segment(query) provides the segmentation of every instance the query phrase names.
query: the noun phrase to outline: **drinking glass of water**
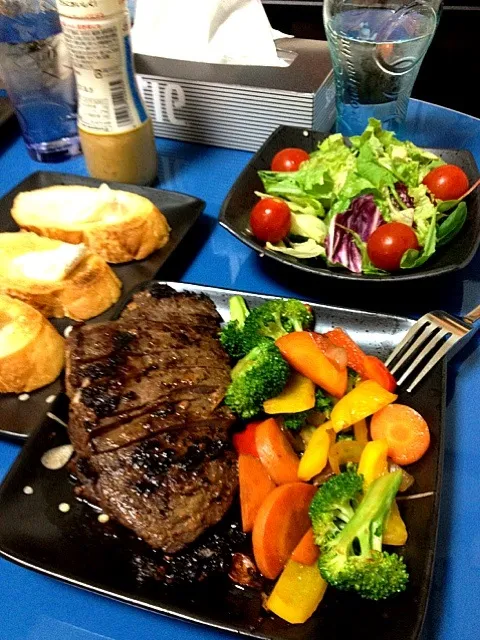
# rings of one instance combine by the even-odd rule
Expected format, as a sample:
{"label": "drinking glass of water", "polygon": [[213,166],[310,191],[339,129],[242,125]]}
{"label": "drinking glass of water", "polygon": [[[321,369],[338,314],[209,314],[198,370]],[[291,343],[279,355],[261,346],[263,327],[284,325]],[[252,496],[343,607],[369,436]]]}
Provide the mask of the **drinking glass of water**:
{"label": "drinking glass of water", "polygon": [[54,0],[0,0],[0,68],[9,97],[15,109],[29,154],[37,161],[53,162],[63,160],[81,152],[77,133],[76,112],[76,90],[74,76]]}
{"label": "drinking glass of water", "polygon": [[362,133],[370,117],[378,118],[386,129],[401,133],[405,120],[409,98],[422,61],[432,39],[438,23],[442,0],[325,0],[323,18],[334,69],[336,93],[337,121],[337,131],[347,136]]}

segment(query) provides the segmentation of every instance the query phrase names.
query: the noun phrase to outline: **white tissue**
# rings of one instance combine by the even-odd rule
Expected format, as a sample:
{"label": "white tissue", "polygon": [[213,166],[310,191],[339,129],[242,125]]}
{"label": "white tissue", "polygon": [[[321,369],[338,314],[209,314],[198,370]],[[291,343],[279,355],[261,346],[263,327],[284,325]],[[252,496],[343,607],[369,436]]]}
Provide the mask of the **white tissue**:
{"label": "white tissue", "polygon": [[132,35],[133,51],[141,54],[185,60],[216,63],[271,66],[286,66],[277,54],[271,27],[260,0],[154,0],[137,0],[135,19]]}

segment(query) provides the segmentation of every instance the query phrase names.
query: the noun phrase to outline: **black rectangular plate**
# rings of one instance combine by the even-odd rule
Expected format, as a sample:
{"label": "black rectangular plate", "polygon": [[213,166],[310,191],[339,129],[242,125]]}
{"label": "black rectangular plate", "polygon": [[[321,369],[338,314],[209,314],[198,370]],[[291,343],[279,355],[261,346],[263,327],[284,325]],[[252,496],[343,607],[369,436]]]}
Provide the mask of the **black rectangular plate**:
{"label": "black rectangular plate", "polygon": [[[326,138],[329,134],[287,126],[281,126],[276,129],[246,166],[230,190],[222,206],[219,219],[221,224],[237,238],[261,254],[299,270],[323,277],[347,281],[388,283],[409,281],[446,274],[463,268],[471,261],[480,243],[480,197],[478,189],[467,198],[468,216],[462,231],[447,246],[440,248],[421,268],[405,270],[384,276],[353,273],[342,267],[329,268],[322,259],[305,261],[266,249],[248,230],[249,213],[258,199],[254,191],[263,192],[263,186],[258,175],[259,170],[269,169],[274,155],[282,149],[290,147],[302,148],[310,153],[316,149],[318,143]],[[465,150],[441,149],[427,149],[438,155],[448,163],[457,165],[464,170],[472,184],[480,175],[472,154]]]}
{"label": "black rectangular plate", "polygon": [[[40,462],[41,455],[53,446],[68,442],[66,430],[53,419],[44,419],[40,429],[29,439],[0,488],[0,554],[13,561],[78,586],[157,612],[258,638],[272,638],[278,640],[310,640],[314,638],[382,640],[413,640],[419,637],[427,603],[434,559],[442,469],[446,368],[439,364],[413,394],[400,393],[400,399],[421,412],[430,425],[432,442],[428,453],[410,469],[416,481],[411,491],[416,493],[433,492],[429,497],[404,501],[400,507],[410,533],[404,555],[412,577],[405,593],[388,601],[377,603],[363,601],[352,594],[342,594],[330,588],[318,611],[304,625],[291,625],[263,611],[260,592],[237,589],[226,578],[220,582],[192,584],[190,590],[169,588],[160,583],[140,582],[134,568],[139,544],[130,538],[114,537],[105,533],[104,525],[98,523],[92,508],[75,500],[67,470],[47,471]],[[311,304],[315,312],[317,330],[323,331],[337,325],[344,327],[365,350],[383,357],[394,348],[412,324],[410,319]],[[176,289],[203,292],[210,296],[224,318],[228,316],[228,299],[232,291],[201,286],[168,283]],[[67,419],[66,396],[60,395],[52,411],[63,420]],[[251,307],[270,297],[242,293]],[[68,502],[72,508],[66,515],[57,510],[60,502]],[[25,495],[22,488],[28,485],[33,488],[33,495]]]}
{"label": "black rectangular plate", "polygon": [[[161,249],[156,251],[143,260],[130,262],[118,265],[110,265],[121,281],[123,294],[138,284],[155,276],[160,268],[176,248],[204,210],[205,202],[192,196],[180,193],[112,182],[106,182],[113,188],[136,193],[150,199],[165,216],[171,228],[169,242]],[[0,394],[0,433],[11,437],[25,438],[37,428],[51,407],[46,401],[59,393],[64,386],[61,378],[48,385],[23,397],[29,397],[24,401],[19,400],[17,394]],[[18,227],[10,214],[14,198],[18,193],[56,185],[78,185],[96,187],[105,182],[91,178],[60,173],[39,171],[29,176],[0,200],[0,232],[18,231]],[[76,322],[68,318],[50,320],[61,333]],[[97,322],[111,319],[116,311],[115,304],[102,314],[87,322]]]}

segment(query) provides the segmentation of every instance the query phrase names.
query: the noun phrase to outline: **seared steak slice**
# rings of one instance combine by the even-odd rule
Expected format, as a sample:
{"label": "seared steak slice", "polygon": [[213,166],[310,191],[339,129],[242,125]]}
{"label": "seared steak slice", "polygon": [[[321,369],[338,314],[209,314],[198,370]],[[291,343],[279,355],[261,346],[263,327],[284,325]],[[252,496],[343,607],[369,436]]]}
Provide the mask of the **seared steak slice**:
{"label": "seared steak slice", "polygon": [[231,449],[225,431],[217,428],[214,423],[209,425],[161,434],[111,452],[94,456],[90,462],[99,476],[95,484],[95,492],[104,510],[133,531],[153,547],[172,554],[197,538],[206,528],[219,521],[230,505],[237,486],[236,456]]}
{"label": "seared steak slice", "polygon": [[152,291],[136,294],[118,321],[75,328],[68,340],[67,361],[67,392],[70,398],[69,435],[79,457],[76,463],[81,484],[78,493],[95,501],[108,513],[152,545],[172,553],[192,541],[206,528],[218,521],[229,507],[237,484],[235,456],[229,445],[228,431],[234,419],[228,408],[220,406],[230,380],[228,359],[217,337],[221,319],[210,299],[203,295],[177,293],[167,287],[159,286]]}

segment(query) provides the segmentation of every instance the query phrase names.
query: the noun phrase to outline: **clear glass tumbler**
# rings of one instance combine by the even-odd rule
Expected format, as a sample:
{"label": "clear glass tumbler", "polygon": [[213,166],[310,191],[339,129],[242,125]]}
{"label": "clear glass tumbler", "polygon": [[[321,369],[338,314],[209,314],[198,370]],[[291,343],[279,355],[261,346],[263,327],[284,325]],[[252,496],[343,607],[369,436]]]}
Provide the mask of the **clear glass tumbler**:
{"label": "clear glass tumbler", "polygon": [[64,160],[81,152],[76,123],[76,90],[74,76],[55,5],[55,0],[0,0],[0,68],[8,94],[15,109],[29,154],[37,161],[52,162]]}
{"label": "clear glass tumbler", "polygon": [[370,117],[378,118],[385,128],[401,134],[406,115],[408,103],[421,63],[434,35],[440,15],[442,0],[325,0],[323,13],[324,23],[333,64],[336,90],[337,130],[345,135],[356,135],[363,131]]}

